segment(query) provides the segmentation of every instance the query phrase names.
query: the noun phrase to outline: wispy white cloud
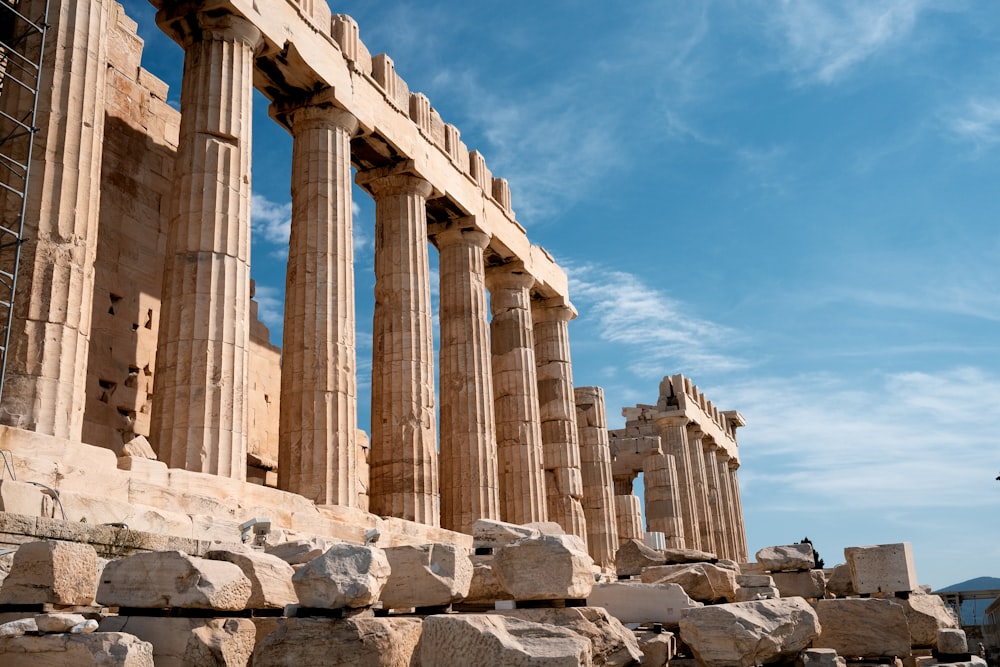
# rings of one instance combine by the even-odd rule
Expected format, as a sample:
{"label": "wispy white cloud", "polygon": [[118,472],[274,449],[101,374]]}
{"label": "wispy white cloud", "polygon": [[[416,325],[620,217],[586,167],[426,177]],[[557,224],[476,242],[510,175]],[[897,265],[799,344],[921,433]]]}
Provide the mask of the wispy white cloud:
{"label": "wispy white cloud", "polygon": [[704,373],[742,369],[749,366],[749,362],[727,352],[740,335],[730,328],[690,315],[691,308],[669,296],[666,292],[649,285],[636,275],[595,265],[572,265],[567,267],[571,293],[579,308],[586,309],[597,322],[597,334],[603,341],[621,346],[631,372],[640,377],[661,377],[664,367],[682,370],[697,369]]}
{"label": "wispy white cloud", "polygon": [[270,329],[272,336],[283,328],[283,302],[281,290],[275,286],[257,283],[254,292],[254,299],[258,304],[258,318]]}
{"label": "wispy white cloud", "polygon": [[291,222],[291,202],[280,203],[274,202],[262,195],[253,193],[251,203],[251,222],[253,231],[259,239],[269,244],[284,247],[286,252],[289,238]]}
{"label": "wispy white cloud", "polygon": [[837,3],[830,3],[819,0],[783,0],[779,3],[766,3],[771,11],[771,27],[786,43],[781,66],[795,73],[803,83],[833,84],[847,77],[855,68],[904,42],[911,34],[921,14],[928,6],[927,0],[849,0]]}
{"label": "wispy white cloud", "polygon": [[958,139],[972,143],[977,150],[985,150],[1000,142],[1000,98],[977,98],[969,99],[964,106],[946,121],[949,129]]}

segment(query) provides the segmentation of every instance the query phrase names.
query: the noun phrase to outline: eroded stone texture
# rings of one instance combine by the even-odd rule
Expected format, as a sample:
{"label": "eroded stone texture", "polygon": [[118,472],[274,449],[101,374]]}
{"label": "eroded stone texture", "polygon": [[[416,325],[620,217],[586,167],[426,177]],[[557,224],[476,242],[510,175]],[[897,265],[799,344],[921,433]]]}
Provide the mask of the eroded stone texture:
{"label": "eroded stone texture", "polygon": [[940,596],[915,592],[906,599],[898,601],[903,608],[907,619],[913,646],[935,646],[939,630],[958,628],[956,620]]}
{"label": "eroded stone texture", "polygon": [[635,664],[642,656],[635,636],[616,618],[602,608],[588,607],[541,609],[519,609],[496,612],[510,618],[515,618],[536,623],[568,629],[588,641],[591,646],[593,664],[611,667],[622,667]]}
{"label": "eroded stone texture", "polygon": [[153,650],[151,645],[130,634],[119,632],[98,632],[78,634],[55,634],[36,636],[0,637],[0,661],[6,667],[57,667],[112,664],[118,667],[154,667]]}
{"label": "eroded stone texture", "polygon": [[373,331],[372,408],[370,463],[370,509],[373,514],[396,517],[435,526],[439,524],[437,501],[439,487],[435,416],[433,346],[427,238],[426,198],[432,193],[432,184],[414,175],[393,169],[358,173],[357,181],[373,193],[376,203],[375,254],[375,307]]}
{"label": "eroded stone texture", "polygon": [[617,576],[627,576],[640,575],[645,568],[666,564],[666,559],[662,553],[646,545],[641,541],[633,539],[623,542],[616,553],[615,559]]}
{"label": "eroded stone texture", "polygon": [[638,497],[630,493],[626,495],[619,494],[615,496],[615,512],[619,545],[631,540],[642,541],[644,534],[642,522],[641,503]]}
{"label": "eroded stone texture", "polygon": [[690,648],[701,665],[708,667],[748,667],[790,658],[809,646],[819,633],[820,627],[816,613],[802,598],[790,598],[708,606],[691,609],[680,621],[680,639]]}
{"label": "eroded stone texture", "polygon": [[520,524],[547,520],[545,479],[543,467],[543,444],[540,423],[534,337],[531,315],[531,300],[529,291],[535,280],[519,263],[491,268],[487,272],[487,285],[490,291],[492,363],[499,463],[501,519],[511,523]]}
{"label": "eroded stone texture", "polygon": [[251,583],[238,566],[231,563],[195,557],[178,551],[163,551],[138,554],[110,562],[104,567],[97,593],[97,600],[101,605],[141,608],[164,608],[168,607],[236,611],[244,609],[251,595]]}
{"label": "eroded stone texture", "polygon": [[474,547],[479,548],[487,548],[496,549],[523,538],[538,538],[542,533],[536,528],[494,520],[480,519],[473,524]]}
{"label": "eroded stone texture", "polygon": [[307,563],[296,572],[292,579],[301,606],[331,609],[368,607],[378,600],[390,573],[390,566],[383,550],[373,547],[343,544],[333,546],[322,555]]}
{"label": "eroded stone texture", "polygon": [[581,456],[577,424],[569,339],[568,322],[576,316],[576,310],[562,297],[532,301],[531,314],[534,335],[537,384],[543,453],[543,464],[546,474],[547,511],[549,520],[560,524],[567,533],[577,535],[586,543],[587,531],[582,502],[584,492],[581,471]]}
{"label": "eroded stone texture", "polygon": [[358,126],[357,118],[332,104],[332,95],[322,92],[305,101],[276,108],[289,125],[293,135],[291,196],[292,211],[284,306],[279,441],[279,487],[297,493],[318,503],[357,506],[357,405],[351,161],[350,140]]}
{"label": "eroded stone texture", "polygon": [[911,545],[907,543],[854,547],[849,547],[844,550],[845,558],[850,569],[855,590],[860,594],[906,592],[916,590],[918,586],[914,565]]}
{"label": "eroded stone texture", "polygon": [[570,630],[497,615],[475,614],[464,614],[455,616],[438,615],[425,618],[419,650],[420,662],[425,665],[450,665],[458,655],[464,664],[494,667],[525,667],[529,665],[545,665],[549,667],[579,667],[593,665],[590,642]]}
{"label": "eroded stone texture", "polygon": [[822,631],[813,644],[815,648],[833,648],[841,656],[870,658],[899,656],[904,657],[910,655],[910,636],[906,616],[901,605],[891,600],[870,598],[856,599],[829,599],[817,601],[815,608]]}
{"label": "eroded stone texture", "polygon": [[655,453],[644,458],[643,464],[647,525],[650,530],[663,532],[665,540],[665,545],[671,548],[683,548],[685,544],[685,532],[680,502],[678,479],[674,455]]}
{"label": "eroded stone texture", "polygon": [[320,619],[316,618],[292,618],[282,619],[275,630],[264,637],[254,651],[251,664],[255,667],[277,667],[317,665],[327,665],[331,667],[411,667],[421,635],[422,624],[420,618],[389,617],[383,618]]}
{"label": "eroded stone texture", "polygon": [[708,478],[705,466],[705,460],[703,440],[706,436],[705,432],[696,424],[688,424],[688,442],[694,487],[694,501],[697,507],[699,536],[702,550],[709,551],[715,551],[719,550],[715,544],[714,537],[714,529],[709,500]]}
{"label": "eroded stone texture", "polygon": [[707,563],[656,566],[644,569],[641,576],[643,583],[677,583],[694,599],[703,602],[722,602],[735,600],[738,586],[736,582],[736,573],[732,570]]}
{"label": "eroded stone texture", "polygon": [[291,565],[276,556],[249,549],[239,552],[217,550],[206,552],[206,559],[224,561],[237,565],[251,583],[251,594],[245,606],[250,609],[279,609],[291,604],[296,604],[298,600],[292,581],[295,572]]}
{"label": "eroded stone texture", "polygon": [[838,655],[833,649],[826,649],[818,648],[816,649],[806,649],[800,655],[802,667],[846,667],[846,660]]}
{"label": "eroded stone texture", "polygon": [[588,605],[603,608],[623,623],[660,623],[667,627],[676,627],[685,610],[702,606],[701,602],[694,601],[680,585],[672,583],[657,584],[628,581],[628,582],[596,583],[588,597]]}
{"label": "eroded stone texture", "polygon": [[390,547],[384,550],[391,569],[389,576],[381,592],[381,599],[384,609],[420,607],[443,606],[462,599],[468,595],[473,575],[473,566],[465,550],[451,544],[428,544],[430,545]]}
{"label": "eroded stone texture", "polygon": [[586,598],[594,584],[593,562],[580,539],[573,535],[553,536],[545,535],[538,538],[527,538],[511,543],[499,550],[494,559],[493,571],[505,589],[517,600],[570,599]]}
{"label": "eroded stone texture", "polygon": [[797,597],[820,599],[825,596],[825,578],[822,570],[808,570],[797,572],[772,572],[773,583],[780,593],[781,597]]}
{"label": "eroded stone texture", "polygon": [[102,619],[100,626],[101,632],[126,632],[151,645],[153,658],[157,667],[186,667],[194,665],[209,667],[227,667],[237,665],[246,665],[254,648],[256,632],[253,620],[244,618],[167,618],[136,616],[112,616]]}
{"label": "eroded stone texture", "polygon": [[798,544],[766,547],[758,551],[755,556],[755,560],[766,570],[773,572],[790,572],[813,569],[815,560],[812,545],[806,542]]}
{"label": "eroded stone texture", "polygon": [[856,595],[859,593],[855,590],[850,569],[845,562],[834,567],[827,578],[827,592],[837,597],[847,597]]}
{"label": "eroded stone texture", "polygon": [[953,628],[943,628],[938,631],[936,639],[937,649],[940,654],[951,655],[968,654],[968,645],[967,636],[964,630]]}
{"label": "eroded stone texture", "polygon": [[[29,17],[43,16],[47,3],[47,33],[38,90],[35,145],[32,150],[29,178],[17,280],[18,290],[9,337],[10,350],[5,354],[5,386],[0,423],[78,441],[82,432],[98,230],[108,44],[106,38],[110,1],[34,0],[17,4],[18,11]],[[32,96],[9,84],[0,98],[0,109],[11,118],[24,119],[31,110]],[[0,210],[12,220],[20,213],[20,200],[7,192],[0,194]],[[11,156],[27,164],[27,145],[24,154]],[[16,173],[9,164],[4,171]]]}
{"label": "eroded stone texture", "polygon": [[439,312],[440,323],[441,477],[445,482],[441,488],[441,526],[452,530],[469,534],[477,519],[500,519],[496,428],[483,251],[490,239],[483,232],[463,227],[461,221],[434,235],[439,252],[440,297]]}
{"label": "eroded stone texture", "polygon": [[0,588],[0,604],[34,604],[49,603],[61,605],[92,605],[97,590],[98,574],[98,560],[96,552],[91,545],[71,542],[43,541],[21,544],[14,556],[11,570]]}
{"label": "eroded stone texture", "polygon": [[618,542],[617,522],[614,512],[614,489],[611,465],[611,455],[607,427],[603,389],[599,387],[576,387],[574,391],[577,430],[580,447],[580,466],[583,483],[583,496],[582,501],[586,522],[588,551],[595,562],[604,569],[614,565]]}
{"label": "eroded stone texture", "polygon": [[248,367],[250,289],[250,179],[253,57],[262,33],[248,20],[230,15],[190,13],[162,20],[173,24],[185,49],[184,84],[181,95],[181,120],[173,210],[167,236],[157,354],[156,400],[153,404],[151,439],[161,460],[173,467],[242,479],[246,478],[247,412],[246,392]]}

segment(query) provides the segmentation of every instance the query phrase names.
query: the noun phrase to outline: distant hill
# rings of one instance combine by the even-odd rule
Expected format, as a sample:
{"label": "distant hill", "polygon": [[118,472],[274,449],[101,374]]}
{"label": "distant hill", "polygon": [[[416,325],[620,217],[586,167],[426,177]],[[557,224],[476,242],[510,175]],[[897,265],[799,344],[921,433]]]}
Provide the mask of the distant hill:
{"label": "distant hill", "polygon": [[979,577],[933,591],[937,593],[962,592],[984,590],[1000,590],[1000,578],[994,577]]}

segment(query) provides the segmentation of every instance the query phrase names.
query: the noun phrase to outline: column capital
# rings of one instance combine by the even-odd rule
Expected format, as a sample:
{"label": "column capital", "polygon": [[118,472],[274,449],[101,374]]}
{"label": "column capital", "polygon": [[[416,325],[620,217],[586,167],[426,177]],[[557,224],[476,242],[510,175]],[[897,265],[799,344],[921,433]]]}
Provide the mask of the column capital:
{"label": "column capital", "polygon": [[271,104],[268,111],[271,118],[288,129],[293,135],[298,131],[316,127],[337,127],[352,135],[356,132],[359,126],[359,121],[353,114],[337,105],[333,88],[328,87],[316,93],[308,96],[282,99]]}
{"label": "column capital", "polygon": [[448,222],[447,226],[441,225],[429,229],[430,234],[433,238],[435,244],[439,249],[459,245],[473,245],[481,250],[487,247],[492,237],[489,233],[476,228],[474,224],[475,220],[472,216]]}
{"label": "column capital", "polygon": [[490,291],[498,289],[530,289],[535,283],[535,278],[530,274],[526,272],[523,263],[516,261],[486,268],[486,280],[487,286]]}
{"label": "column capital", "polygon": [[703,440],[706,432],[702,430],[700,426],[697,422],[690,422],[687,426],[689,437],[696,439]]}
{"label": "column capital", "polygon": [[412,161],[407,161],[400,164],[358,172],[355,177],[355,182],[360,186],[368,190],[376,197],[395,195],[417,195],[426,198],[430,197],[434,189],[431,183],[415,173],[412,169]]}
{"label": "column capital", "polygon": [[179,8],[174,7],[161,9],[156,13],[156,21],[159,27],[173,37],[185,49],[197,42],[216,40],[220,41],[241,42],[255,51],[263,44],[262,34],[259,28],[250,20],[237,14],[191,10],[190,5],[183,5]]}
{"label": "column capital", "polygon": [[740,462],[733,458],[729,458],[726,463],[730,471],[734,471],[738,470],[740,466]]}
{"label": "column capital", "polygon": [[533,321],[551,321],[568,322],[577,317],[578,313],[566,297],[561,295],[533,300],[532,305]]}
{"label": "column capital", "polygon": [[653,419],[656,424],[661,426],[678,427],[686,427],[690,421],[688,417],[682,414],[677,415],[665,414],[667,415],[653,413]]}

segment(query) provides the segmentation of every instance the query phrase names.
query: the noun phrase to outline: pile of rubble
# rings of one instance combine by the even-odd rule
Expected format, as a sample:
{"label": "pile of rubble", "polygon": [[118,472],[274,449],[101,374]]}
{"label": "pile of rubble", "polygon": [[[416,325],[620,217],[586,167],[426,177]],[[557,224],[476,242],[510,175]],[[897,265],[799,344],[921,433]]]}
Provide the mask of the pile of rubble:
{"label": "pile of rubble", "polygon": [[302,540],[260,548],[232,545],[196,556],[177,551],[145,552],[105,562],[90,545],[56,540],[25,543],[15,552],[0,592],[0,663],[7,665],[255,665],[573,665],[874,665],[981,665],[986,663],[969,655],[964,635],[940,598],[917,587],[908,544],[845,549],[847,563],[831,571],[815,570],[811,544],[764,548],[753,564],[736,564],[696,550],[654,550],[637,541],[626,542],[617,553],[617,578],[595,567],[582,542],[551,524],[523,526],[480,520],[474,528],[475,554],[451,544],[388,547]]}

